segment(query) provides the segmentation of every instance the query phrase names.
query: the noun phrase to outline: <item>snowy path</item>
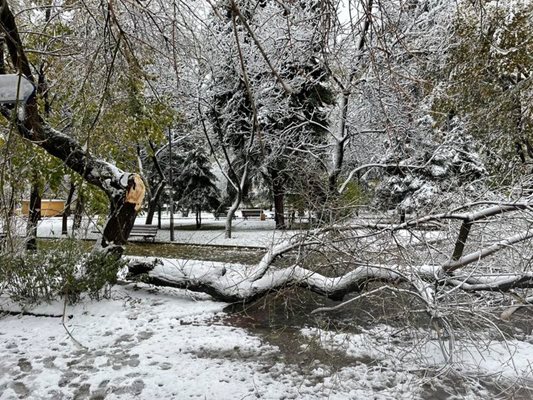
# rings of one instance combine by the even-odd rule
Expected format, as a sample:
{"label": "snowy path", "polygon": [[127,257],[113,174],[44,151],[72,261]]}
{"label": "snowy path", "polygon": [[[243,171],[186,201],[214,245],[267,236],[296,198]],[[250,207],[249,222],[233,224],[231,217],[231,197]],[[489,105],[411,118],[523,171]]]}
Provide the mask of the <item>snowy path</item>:
{"label": "snowy path", "polygon": [[[93,302],[66,310],[74,317],[67,322],[74,337],[88,349],[78,348],[66,334],[58,318],[8,316],[0,320],[0,345],[2,361],[0,371],[0,399],[29,398],[33,399],[89,398],[154,399],[207,398],[216,399],[255,398],[257,380],[261,381],[262,391],[273,390],[272,396],[279,397],[282,387],[270,385],[266,376],[254,376],[259,367],[261,356],[276,350],[260,344],[259,339],[249,336],[242,329],[210,324],[209,319],[226,305],[206,300],[196,301],[181,291],[169,291],[169,294],[151,294],[144,290],[136,291],[123,287],[115,289],[114,300],[105,300],[99,303]],[[33,311],[61,313],[61,304],[41,307]]]}
{"label": "snowy path", "polygon": [[[224,220],[216,220],[212,217],[204,217],[202,230],[194,230],[194,218],[175,217],[175,243],[187,244],[256,247],[266,248],[298,232],[293,230],[275,231],[275,224],[273,220],[262,221],[253,219],[245,220],[239,218],[234,221],[232,238],[227,240],[224,236]],[[61,218],[46,218],[39,222],[38,231],[38,237],[61,237],[61,230],[62,222]],[[88,239],[96,239],[99,235],[94,232],[96,228],[96,221],[85,219],[78,237]],[[169,218],[163,218],[162,227],[157,233],[156,242],[170,242]],[[17,222],[19,235],[25,232],[25,220],[21,219]],[[135,224],[144,224],[144,217],[139,217]],[[142,241],[142,238],[131,238],[130,241]],[[71,221],[69,221],[69,233],[71,230]]]}

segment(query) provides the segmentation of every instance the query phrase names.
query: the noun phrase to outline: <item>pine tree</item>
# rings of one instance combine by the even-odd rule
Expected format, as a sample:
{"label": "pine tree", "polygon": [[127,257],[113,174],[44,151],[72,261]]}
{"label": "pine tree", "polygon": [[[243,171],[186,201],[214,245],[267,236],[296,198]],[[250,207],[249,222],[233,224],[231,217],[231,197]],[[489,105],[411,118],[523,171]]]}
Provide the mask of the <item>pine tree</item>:
{"label": "pine tree", "polygon": [[219,195],[215,182],[216,178],[211,171],[211,164],[209,159],[203,150],[198,148],[188,152],[183,162],[180,173],[176,180],[176,185],[179,189],[179,204],[183,207],[191,208],[196,213],[196,224],[198,230],[201,226],[201,210],[216,210],[220,204]]}

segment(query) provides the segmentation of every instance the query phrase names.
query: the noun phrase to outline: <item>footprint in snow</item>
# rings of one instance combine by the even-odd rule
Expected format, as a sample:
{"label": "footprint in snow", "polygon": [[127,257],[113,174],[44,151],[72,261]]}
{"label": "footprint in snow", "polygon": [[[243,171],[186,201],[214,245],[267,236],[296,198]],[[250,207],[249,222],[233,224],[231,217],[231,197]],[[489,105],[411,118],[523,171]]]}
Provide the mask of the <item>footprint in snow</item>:
{"label": "footprint in snow", "polygon": [[24,383],[20,382],[12,382],[10,386],[13,390],[19,397],[20,398],[27,398],[30,392],[29,390]]}
{"label": "footprint in snow", "polygon": [[25,358],[21,358],[18,360],[18,364],[17,364],[22,372],[28,372],[32,370],[32,365],[30,361],[29,361]]}

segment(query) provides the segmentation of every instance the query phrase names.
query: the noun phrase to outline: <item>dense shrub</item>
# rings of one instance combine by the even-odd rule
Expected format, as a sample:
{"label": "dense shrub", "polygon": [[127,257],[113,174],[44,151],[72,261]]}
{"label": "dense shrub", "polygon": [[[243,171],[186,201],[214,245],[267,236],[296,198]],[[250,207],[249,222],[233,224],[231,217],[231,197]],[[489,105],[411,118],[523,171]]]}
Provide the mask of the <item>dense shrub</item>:
{"label": "dense shrub", "polygon": [[82,293],[86,293],[92,298],[99,298],[106,295],[110,284],[115,283],[118,269],[124,264],[119,260],[97,254],[88,254],[82,245],[73,240],[64,240],[53,244],[44,249],[33,252],[17,252],[1,253],[0,258],[0,291],[19,303],[28,304],[49,301],[60,297],[65,298],[70,302],[76,302]]}

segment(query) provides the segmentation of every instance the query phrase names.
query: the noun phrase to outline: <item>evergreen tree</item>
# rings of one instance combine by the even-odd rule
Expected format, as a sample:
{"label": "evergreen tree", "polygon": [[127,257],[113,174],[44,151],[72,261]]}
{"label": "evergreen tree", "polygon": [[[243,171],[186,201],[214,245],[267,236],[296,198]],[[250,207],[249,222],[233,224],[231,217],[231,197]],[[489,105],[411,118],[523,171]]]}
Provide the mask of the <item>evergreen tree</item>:
{"label": "evergreen tree", "polygon": [[419,126],[409,137],[389,144],[389,152],[380,160],[384,166],[383,175],[376,189],[375,203],[383,209],[397,208],[401,214],[426,211],[464,203],[478,196],[483,189],[483,178],[487,176],[487,172],[481,159],[476,150],[474,140],[466,132],[457,119],[451,122],[452,126],[449,131],[441,131],[435,128],[433,120],[428,116],[418,121]]}
{"label": "evergreen tree", "polygon": [[176,179],[176,185],[179,191],[179,203],[182,207],[191,208],[196,213],[196,225],[198,229],[201,227],[201,210],[215,210],[219,207],[220,203],[218,190],[215,183],[216,178],[211,171],[211,164],[203,149],[197,149],[189,150],[180,169],[181,171],[179,175]]}

